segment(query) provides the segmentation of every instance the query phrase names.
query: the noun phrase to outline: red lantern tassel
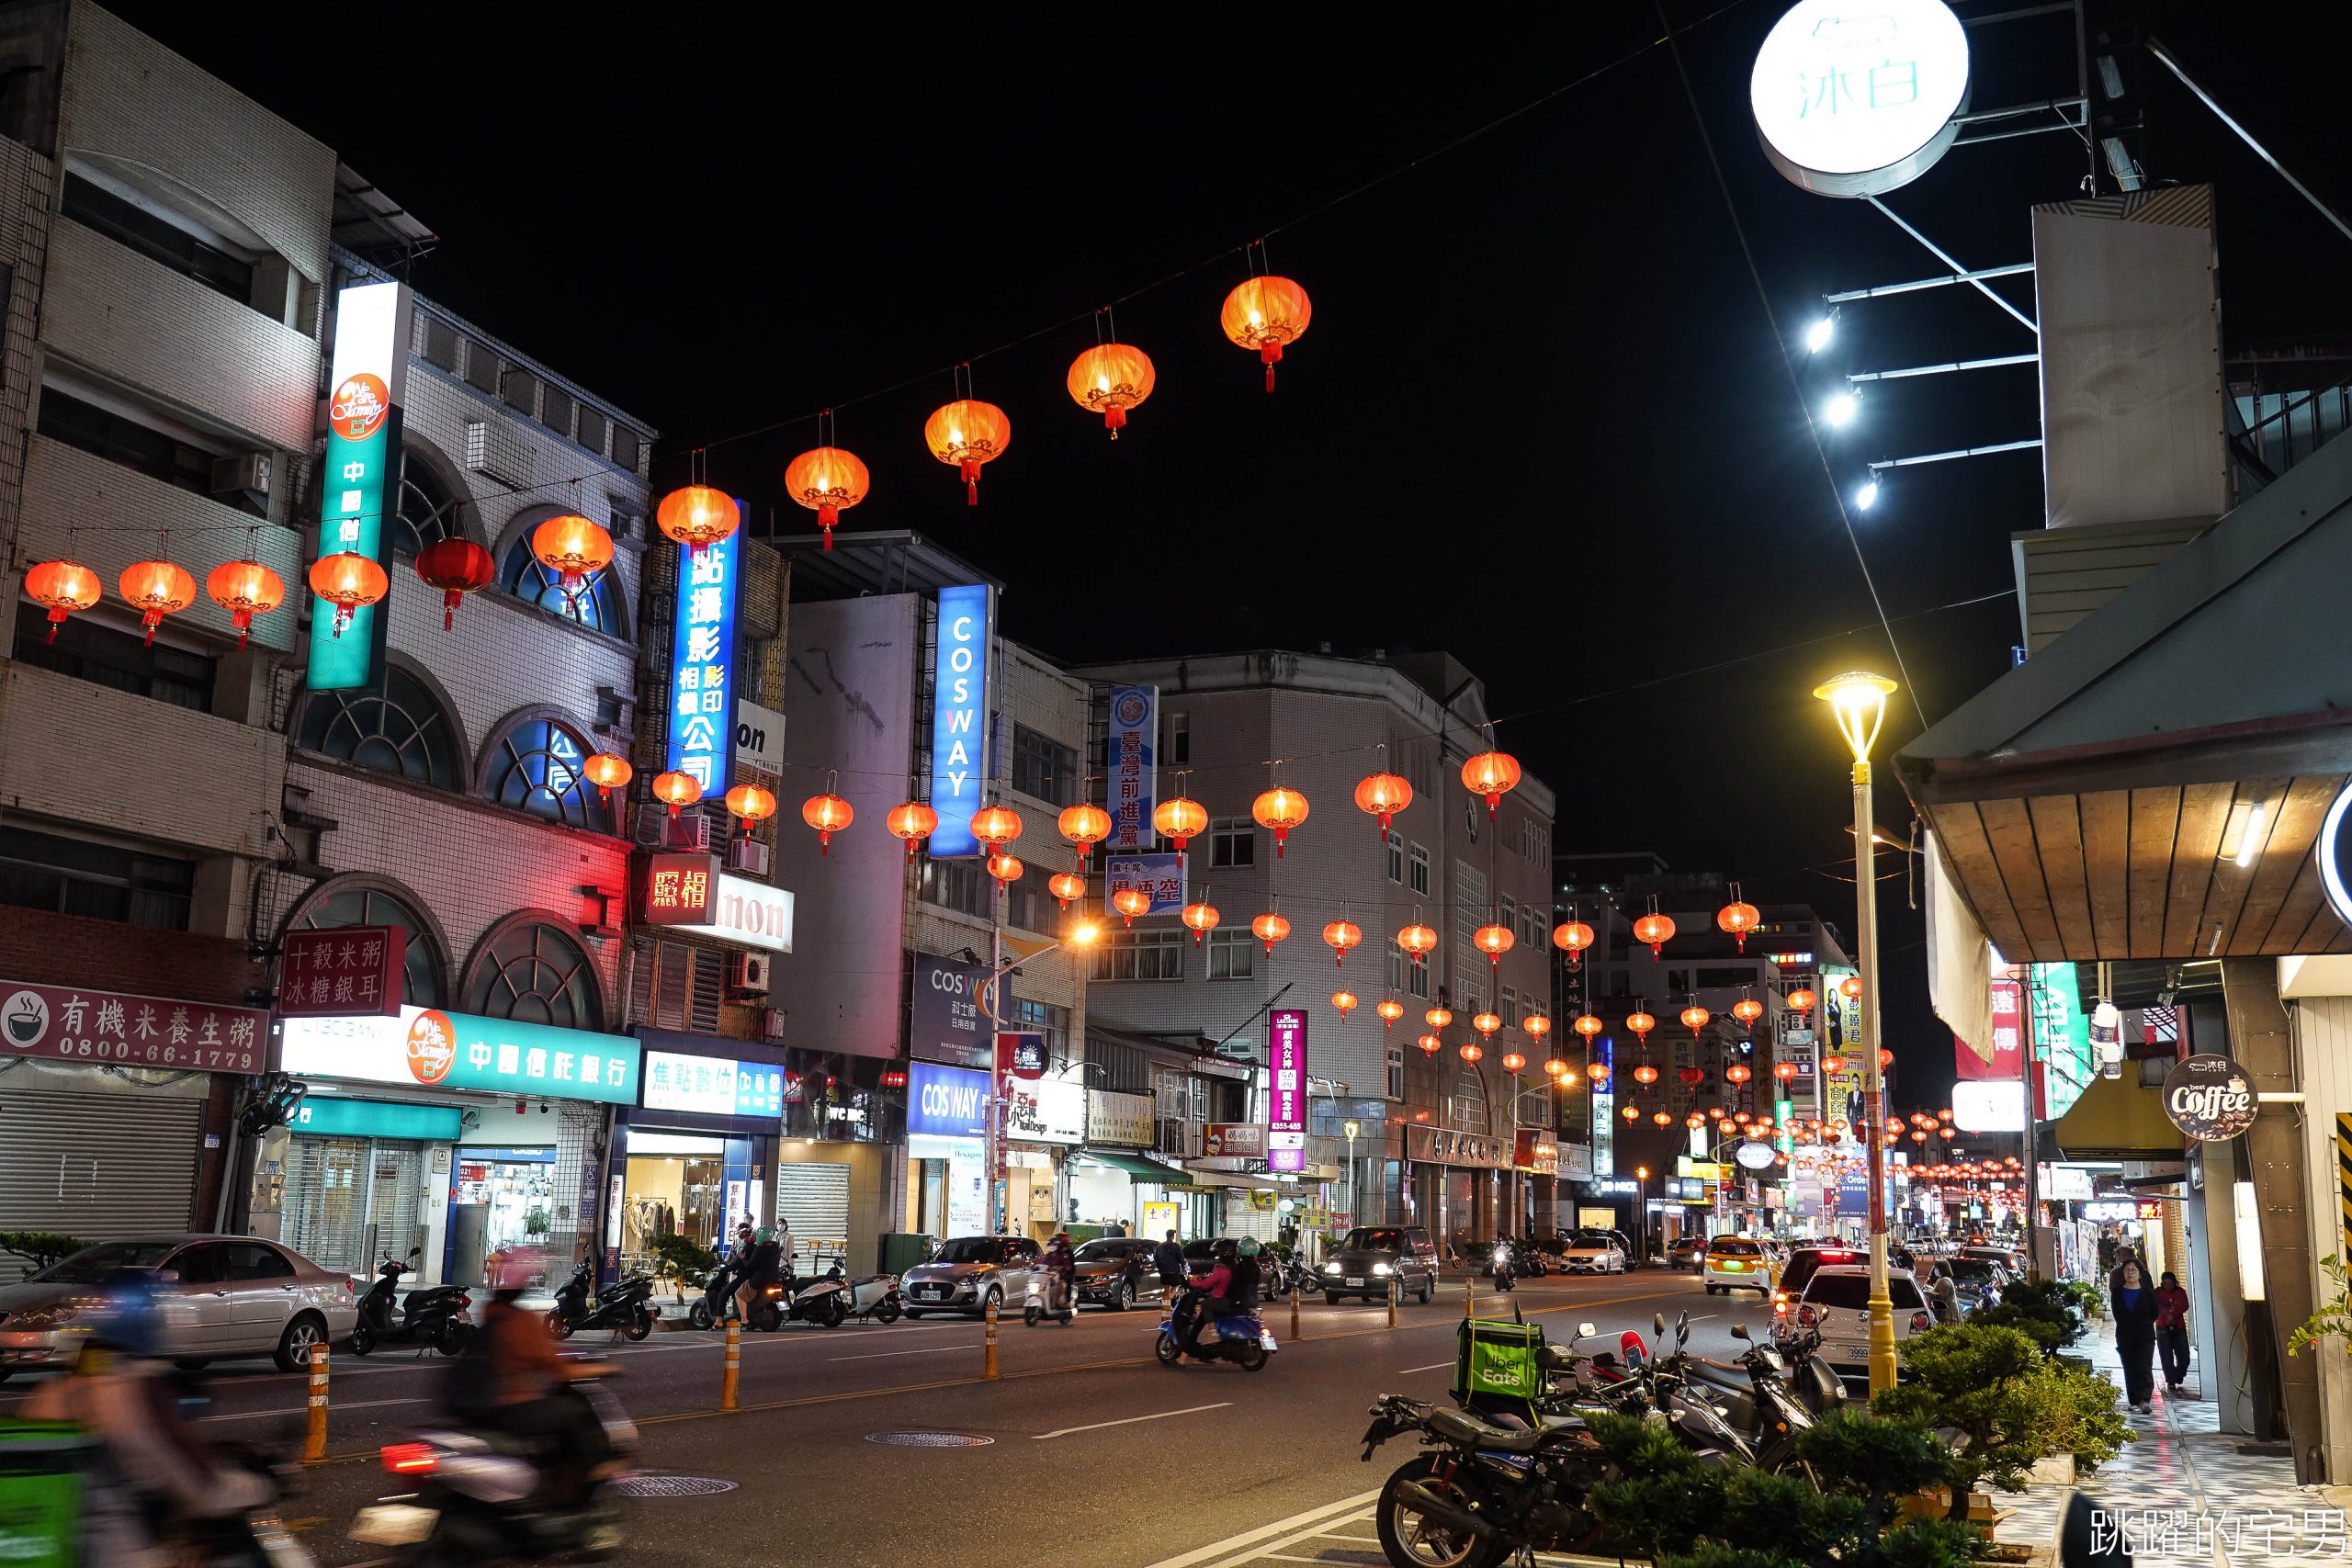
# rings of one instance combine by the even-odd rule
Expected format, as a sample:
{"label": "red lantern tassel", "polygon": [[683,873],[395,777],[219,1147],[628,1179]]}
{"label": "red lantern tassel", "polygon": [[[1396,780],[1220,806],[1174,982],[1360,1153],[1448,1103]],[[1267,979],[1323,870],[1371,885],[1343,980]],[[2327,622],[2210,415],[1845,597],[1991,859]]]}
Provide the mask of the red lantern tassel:
{"label": "red lantern tassel", "polygon": [[838,520],[838,509],[831,504],[823,504],[818,508],[818,518],[823,536],[822,549],[828,553],[831,548],[832,531]]}
{"label": "red lantern tassel", "polygon": [[458,607],[462,598],[461,591],[454,590],[445,591],[445,632],[453,629],[455,610]]}
{"label": "red lantern tassel", "polygon": [[1106,425],[1110,433],[1110,438],[1116,441],[1120,430],[1125,425],[1126,422],[1124,405],[1114,403],[1107,408],[1105,413]]}
{"label": "red lantern tassel", "polygon": [[960,467],[961,475],[967,486],[967,506],[977,506],[977,485],[979,475],[980,465],[978,460],[967,457],[962,460]]}
{"label": "red lantern tassel", "polygon": [[1265,388],[1268,394],[1275,391],[1275,366],[1282,357],[1282,345],[1278,343],[1270,342],[1261,345],[1261,360],[1266,367],[1265,378]]}

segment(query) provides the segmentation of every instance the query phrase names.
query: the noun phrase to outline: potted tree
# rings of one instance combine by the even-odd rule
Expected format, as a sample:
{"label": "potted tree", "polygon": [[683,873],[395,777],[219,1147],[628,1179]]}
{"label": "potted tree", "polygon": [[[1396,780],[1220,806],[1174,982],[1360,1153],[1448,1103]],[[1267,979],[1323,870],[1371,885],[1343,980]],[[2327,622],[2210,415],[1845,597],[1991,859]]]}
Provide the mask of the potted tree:
{"label": "potted tree", "polygon": [[2037,1461],[2064,1455],[2067,1480],[2112,1458],[2134,1436],[2116,1408],[2117,1390],[2104,1379],[2076,1364],[2047,1355],[2039,1340],[2014,1327],[1973,1322],[1935,1328],[1905,1342],[1902,1367],[1909,1381],[1875,1396],[1872,1412],[1955,1435],[1950,1517],[1966,1517],[1973,1489],[1981,1483],[2014,1490],[2028,1484]]}

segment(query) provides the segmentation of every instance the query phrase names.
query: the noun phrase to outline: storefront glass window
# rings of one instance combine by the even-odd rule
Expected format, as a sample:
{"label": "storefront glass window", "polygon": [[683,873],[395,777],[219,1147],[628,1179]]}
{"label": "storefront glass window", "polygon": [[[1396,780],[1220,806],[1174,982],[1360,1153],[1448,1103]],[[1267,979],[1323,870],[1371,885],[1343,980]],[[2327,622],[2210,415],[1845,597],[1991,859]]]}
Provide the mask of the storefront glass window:
{"label": "storefront glass window", "polygon": [[437,1009],[445,1005],[437,955],[422,919],[401,899],[378,888],[354,888],[339,892],[311,906],[296,924],[299,929],[330,929],[357,926],[395,927],[408,931],[405,962],[405,999],[410,1005]]}
{"label": "storefront glass window", "polygon": [[584,950],[574,938],[550,926],[534,921],[511,925],[501,931],[477,964],[465,1010],[481,1015],[599,1032],[604,1026],[597,978]]}

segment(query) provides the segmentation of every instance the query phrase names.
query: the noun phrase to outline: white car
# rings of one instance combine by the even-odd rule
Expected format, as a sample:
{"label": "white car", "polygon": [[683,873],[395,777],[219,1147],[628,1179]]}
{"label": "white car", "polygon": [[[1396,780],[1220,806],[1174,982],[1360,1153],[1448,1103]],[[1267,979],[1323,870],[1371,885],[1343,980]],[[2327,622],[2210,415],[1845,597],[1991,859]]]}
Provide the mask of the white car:
{"label": "white car", "polygon": [[1717,1236],[1709,1239],[1701,1272],[1707,1294],[1713,1295],[1737,1289],[1751,1289],[1769,1298],[1778,1269],[1765,1247],[1755,1238],[1741,1236]]}
{"label": "white car", "polygon": [[[1863,1265],[1823,1266],[1812,1275],[1787,1318],[1776,1319],[1775,1331],[1783,1335],[1809,1329],[1820,1334],[1819,1358],[1842,1374],[1867,1375],[1870,1346],[1869,1311],[1870,1269]],[[1906,1270],[1889,1269],[1889,1290],[1897,1344],[1935,1325],[1933,1315],[1914,1275]]]}
{"label": "white car", "polygon": [[1585,1231],[1569,1237],[1559,1256],[1559,1267],[1563,1272],[1621,1274],[1630,1266],[1628,1257],[1622,1244],[1606,1233]]}

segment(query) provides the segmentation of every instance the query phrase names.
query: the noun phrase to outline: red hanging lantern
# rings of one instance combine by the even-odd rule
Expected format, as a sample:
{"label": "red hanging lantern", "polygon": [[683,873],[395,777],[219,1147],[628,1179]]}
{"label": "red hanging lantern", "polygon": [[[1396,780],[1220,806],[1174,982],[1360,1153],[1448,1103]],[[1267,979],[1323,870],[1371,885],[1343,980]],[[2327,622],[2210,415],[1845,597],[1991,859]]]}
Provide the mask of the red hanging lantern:
{"label": "red hanging lantern", "polygon": [[748,782],[732,786],[724,796],[726,807],[742,825],[746,833],[775,815],[777,804],[775,795],[763,786]]}
{"label": "red hanging lantern", "polygon": [[691,774],[678,770],[657,774],[650,786],[654,795],[667,806],[667,815],[673,818],[679,816],[682,807],[700,802],[703,793],[701,783]]}
{"label": "red hanging lantern", "polygon": [[1892,1066],[1894,1063],[1894,1055],[1891,1050],[1883,1048],[1878,1052],[1879,1066],[1883,1070]]}
{"label": "red hanging lantern", "polygon": [[893,807],[886,817],[886,829],[906,842],[906,859],[910,863],[915,860],[918,845],[937,829],[939,819],[936,810],[923,802],[909,801]]}
{"label": "red hanging lantern", "polygon": [[1073,900],[1081,899],[1085,897],[1087,885],[1086,878],[1073,873],[1065,872],[1055,874],[1048,879],[1048,891],[1057,897],[1060,908],[1067,909]]}
{"label": "red hanging lantern", "polygon": [[1459,1052],[1464,1062],[1475,1063],[1481,1059],[1484,1054],[1483,1049],[1476,1041],[1464,1043],[1459,1048]]}
{"label": "red hanging lantern", "polygon": [[1492,1012],[1482,1011],[1473,1016],[1472,1026],[1483,1038],[1489,1040],[1502,1026],[1500,1018]]}
{"label": "red hanging lantern", "polygon": [[1310,809],[1306,798],[1297,791],[1277,785],[1261,794],[1253,803],[1252,813],[1257,823],[1273,831],[1278,859],[1283,857],[1288,832],[1306,820]]}
{"label": "red hanging lantern", "polygon": [[1743,1063],[1736,1063],[1726,1068],[1724,1074],[1726,1080],[1736,1085],[1743,1085],[1749,1081],[1752,1077],[1752,1070]]}
{"label": "red hanging lantern", "polygon": [[1744,1033],[1752,1032],[1752,1024],[1762,1016],[1764,1010],[1761,1003],[1751,998],[1743,998],[1730,1009],[1733,1017],[1740,1023]]}
{"label": "red hanging lantern", "polygon": [[1787,993],[1786,1005],[1801,1016],[1809,1012],[1818,1000],[1816,994],[1811,989],[1800,987]]}
{"label": "red hanging lantern", "polygon": [[1645,1043],[1646,1034],[1655,1029],[1657,1021],[1654,1016],[1638,1008],[1626,1018],[1626,1028]]}
{"label": "red hanging lantern", "polygon": [[1385,839],[1394,816],[1408,807],[1413,797],[1410,783],[1397,774],[1377,771],[1362,780],[1354,789],[1353,799],[1359,809],[1376,818],[1379,829]]}
{"label": "red hanging lantern", "polygon": [[1693,1066],[1678,1069],[1678,1079],[1687,1087],[1694,1088],[1703,1081],[1705,1075],[1702,1069]]}
{"label": "red hanging lantern", "polygon": [[1690,1028],[1694,1037],[1698,1037],[1704,1027],[1710,1021],[1712,1016],[1707,1009],[1694,1003],[1681,1011],[1680,1021]]}
{"label": "red hanging lantern", "polygon": [[1442,1030],[1450,1025],[1453,1020],[1453,1015],[1451,1010],[1442,1006],[1430,1008],[1425,1013],[1425,1021],[1432,1029]]}
{"label": "red hanging lantern", "polygon": [[1480,927],[1474,934],[1474,943],[1490,957],[1490,969],[1498,967],[1499,956],[1514,945],[1515,934],[1511,925],[1494,923]]}
{"label": "red hanging lantern", "polygon": [[1629,1103],[1623,1108],[1622,1112],[1623,1118],[1630,1123],[1637,1121],[1641,1113],[1635,1105]]}
{"label": "red hanging lantern", "polygon": [[1569,966],[1572,970],[1580,966],[1582,953],[1591,947],[1596,937],[1591,927],[1573,919],[1555,927],[1552,934],[1553,944],[1568,954]]}
{"label": "red hanging lantern", "polygon": [[1842,1073],[1847,1066],[1844,1056],[1833,1053],[1823,1057],[1821,1061],[1821,1067],[1824,1074],[1832,1075]]}
{"label": "red hanging lantern", "polygon": [[1150,395],[1157,377],[1149,356],[1131,345],[1114,342],[1097,345],[1081,353],[1073,362],[1066,377],[1067,391],[1083,408],[1102,413],[1111,438],[1115,440],[1126,423],[1126,410],[1138,406]]}
{"label": "red hanging lantern", "polygon": [[1672,919],[1653,909],[1634,922],[1633,932],[1637,940],[1651,946],[1654,956],[1659,955],[1664,942],[1675,935],[1676,926]]}
{"label": "red hanging lantern", "polygon": [[487,586],[495,577],[495,562],[488,550],[469,539],[454,536],[442,538],[425,547],[415,558],[414,568],[422,582],[443,593],[446,632],[454,628],[454,616],[465,595]]}
{"label": "red hanging lantern", "polygon": [[1156,830],[1171,840],[1179,852],[1184,851],[1190,840],[1206,830],[1209,820],[1208,813],[1200,803],[1180,795],[1161,802],[1155,808],[1152,820]]}
{"label": "red hanging lantern", "polygon": [[145,643],[151,647],[164,615],[187,609],[197,594],[193,576],[172,561],[157,559],[137,562],[125,569],[119,579],[119,591],[126,602],[141,612],[141,623],[146,630]]}
{"label": "red hanging lantern", "polygon": [[1840,981],[1838,988],[1841,995],[1849,1000],[1859,999],[1862,993],[1862,985],[1858,976],[1849,976]]}
{"label": "red hanging lantern", "polygon": [[1306,292],[1292,279],[1265,274],[1247,280],[1229,292],[1221,308],[1220,323],[1227,338],[1240,347],[1256,350],[1265,367],[1265,389],[1271,394],[1275,389],[1275,365],[1282,359],[1283,347],[1305,333],[1312,315]]}
{"label": "red hanging lantern", "polygon": [[1541,1014],[1528,1014],[1521,1019],[1520,1027],[1531,1039],[1540,1044],[1551,1030],[1552,1024],[1550,1018]]}
{"label": "red hanging lantern", "polygon": [[1216,907],[1203,899],[1185,906],[1179,916],[1182,923],[1195,931],[1195,947],[1201,945],[1206,932],[1216,928],[1220,920],[1220,913]]}
{"label": "red hanging lantern", "polygon": [[633,766],[619,755],[599,751],[584,760],[582,775],[598,787],[600,801],[608,801],[613,789],[625,787],[633,776]]}
{"label": "red hanging lantern", "polygon": [[978,400],[959,399],[936,409],[927,419],[923,431],[926,446],[938,461],[957,468],[967,491],[967,506],[977,506],[977,489],[982,465],[1001,456],[1010,445],[1010,420],[1001,407]]}
{"label": "red hanging lantern", "polygon": [[46,642],[54,643],[57,628],[72,612],[92,608],[103,595],[99,576],[90,569],[70,559],[59,558],[40,562],[27,571],[23,584],[27,596],[46,608],[49,626]]}
{"label": "red hanging lantern", "polygon": [[1427,954],[1433,950],[1438,939],[1433,930],[1417,922],[1400,929],[1397,937],[1398,945],[1412,957],[1416,969],[1422,968]]}
{"label": "red hanging lantern", "polygon": [[1674,1119],[1670,1113],[1663,1110],[1653,1112],[1652,1119],[1655,1125],[1662,1129],[1670,1125]]}
{"label": "red hanging lantern", "polygon": [[1500,1059],[1500,1065],[1515,1077],[1525,1067],[1527,1059],[1523,1055],[1514,1051],[1506,1053]]}
{"label": "red hanging lantern", "polygon": [[1434,1055],[1442,1047],[1442,1042],[1439,1036],[1434,1033],[1425,1033],[1417,1038],[1416,1044],[1428,1055]]}
{"label": "red hanging lantern", "polygon": [[1091,804],[1082,803],[1066,808],[1057,816],[1057,829],[1063,837],[1076,846],[1081,865],[1088,858],[1092,845],[1108,838],[1112,830],[1111,818],[1104,810]]}
{"label": "red hanging lantern", "polygon": [[1784,1061],[1775,1065],[1773,1070],[1776,1077],[1784,1082],[1793,1080],[1799,1074],[1799,1067],[1795,1063]]}
{"label": "red hanging lantern", "polygon": [[1151,904],[1151,897],[1138,888],[1122,888],[1113,894],[1111,902],[1114,908],[1125,918],[1125,928],[1131,929],[1134,919],[1138,915],[1148,913]]}
{"label": "red hanging lantern", "polygon": [[1018,813],[1001,805],[983,807],[973,815],[971,829],[978,841],[987,850],[992,852],[1017,841],[1022,835],[1023,824]]}
{"label": "red hanging lantern", "polygon": [[1706,1125],[1705,1117],[1693,1113],[1686,1119],[1686,1125],[1690,1130],[1699,1131]]}
{"label": "red hanging lantern", "polygon": [[1471,793],[1484,796],[1489,810],[1490,822],[1495,819],[1501,795],[1516,786],[1521,777],[1521,767],[1515,758],[1498,750],[1490,750],[1471,757],[1464,764],[1461,774],[1464,784]]}
{"label": "red hanging lantern", "polygon": [[1735,937],[1736,950],[1744,953],[1745,936],[1760,923],[1760,913],[1756,907],[1742,900],[1739,885],[1734,882],[1731,886],[1731,900],[1717,914],[1716,920],[1719,930]]}
{"label": "red hanging lantern", "polygon": [[1342,964],[1347,952],[1361,944],[1363,934],[1359,927],[1345,919],[1329,922],[1323,930],[1322,940],[1335,951],[1335,966]]}
{"label": "red hanging lantern", "polygon": [[1353,993],[1342,989],[1334,992],[1330,999],[1334,1009],[1344,1018],[1359,1006],[1359,999]]}
{"label": "red hanging lantern", "polygon": [[1613,1070],[1611,1063],[1603,1061],[1594,1061],[1588,1065],[1587,1075],[1595,1086],[1605,1086],[1611,1078]]}
{"label": "red hanging lantern", "polygon": [[607,530],[584,516],[564,513],[543,521],[536,526],[531,536],[534,556],[544,568],[558,577],[559,586],[568,601],[575,600],[589,578],[610,565],[615,547]]}
{"label": "red hanging lantern", "polygon": [[1025,864],[1017,857],[1008,852],[999,852],[987,856],[985,867],[989,874],[994,879],[997,892],[1001,894],[1009,883],[1019,880],[1025,874]]}
{"label": "red hanging lantern", "polygon": [[1549,1057],[1544,1064],[1544,1069],[1547,1075],[1556,1082],[1565,1087],[1571,1070],[1568,1063],[1557,1057]]}
{"label": "red hanging lantern", "polygon": [[310,568],[308,582],[315,596],[334,606],[334,636],[339,637],[357,609],[381,602],[389,589],[389,581],[381,567],[363,555],[346,551],[323,556]]}
{"label": "red hanging lantern", "polygon": [[839,795],[827,792],[811,796],[804,803],[802,813],[805,822],[820,833],[820,853],[829,854],[831,838],[834,832],[845,829],[854,822],[854,813],[850,803]]}
{"label": "red hanging lantern", "polygon": [[1403,1005],[1391,998],[1385,998],[1375,1006],[1375,1012],[1384,1021],[1385,1031],[1392,1031],[1396,1021],[1402,1017],[1405,1010]]}
{"label": "red hanging lantern", "polygon": [[1654,1084],[1659,1079],[1659,1069],[1645,1062],[1633,1070],[1633,1076],[1636,1082],[1645,1087]]}
{"label": "red hanging lantern", "polygon": [[733,499],[716,488],[701,484],[688,484],[663,496],[657,508],[656,524],[661,532],[694,554],[731,537],[741,525],[741,512]]}
{"label": "red hanging lantern", "polygon": [[239,631],[238,647],[245,649],[253,616],[274,610],[284,601],[284,582],[274,570],[253,559],[226,561],[207,575],[207,595],[231,616],[232,626]]}
{"label": "red hanging lantern", "polygon": [[1601,1033],[1606,1026],[1600,1019],[1587,1011],[1573,1021],[1572,1028],[1589,1041]]}
{"label": "red hanging lantern", "polygon": [[1253,935],[1263,943],[1265,952],[1270,957],[1275,943],[1286,939],[1291,930],[1290,922],[1277,912],[1268,911],[1254,918],[1250,928]]}
{"label": "red hanging lantern", "polygon": [[801,453],[788,464],[785,477],[785,491],[795,502],[816,511],[822,536],[822,548],[830,552],[840,513],[863,502],[870,489],[870,478],[865,463],[845,449],[824,446]]}

